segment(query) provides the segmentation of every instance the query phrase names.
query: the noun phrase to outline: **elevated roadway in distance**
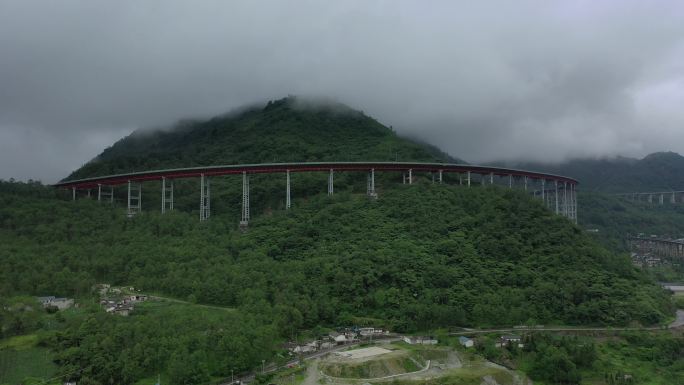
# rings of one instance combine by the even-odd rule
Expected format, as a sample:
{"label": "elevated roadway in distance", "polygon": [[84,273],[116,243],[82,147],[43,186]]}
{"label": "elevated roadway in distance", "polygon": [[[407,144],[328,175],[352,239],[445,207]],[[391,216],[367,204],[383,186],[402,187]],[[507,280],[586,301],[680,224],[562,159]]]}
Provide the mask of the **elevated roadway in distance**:
{"label": "elevated roadway in distance", "polygon": [[89,197],[91,189],[97,189],[97,199],[113,201],[114,186],[128,185],[128,215],[132,216],[141,210],[142,182],[162,181],[162,212],[173,209],[173,181],[177,179],[200,178],[200,220],[208,220],[210,212],[210,189],[209,178],[227,175],[243,175],[243,203],[241,224],[246,226],[250,218],[249,207],[249,174],[286,174],[285,208],[289,209],[291,205],[290,192],[290,172],[328,172],[328,195],[334,194],[334,172],[361,172],[368,173],[368,195],[376,199],[375,172],[394,172],[403,174],[403,183],[413,184],[415,173],[430,173],[433,180],[442,183],[444,173],[459,174],[459,184],[470,187],[474,182],[473,175],[479,175],[479,184],[494,184],[497,176],[497,184],[504,184],[510,188],[519,187],[541,198],[545,205],[557,214],[565,216],[576,223],[577,211],[576,188],[578,181],[570,177],[526,170],[461,164],[409,162],[307,162],[303,163],[275,163],[223,165],[153,170],[62,181],[54,187],[70,189],[75,201],[78,191],[86,191]]}
{"label": "elevated roadway in distance", "polygon": [[674,258],[679,258],[684,259],[684,240],[680,239],[675,239],[677,240],[652,237],[629,237],[628,240],[634,249],[641,253],[650,253],[661,257]]}

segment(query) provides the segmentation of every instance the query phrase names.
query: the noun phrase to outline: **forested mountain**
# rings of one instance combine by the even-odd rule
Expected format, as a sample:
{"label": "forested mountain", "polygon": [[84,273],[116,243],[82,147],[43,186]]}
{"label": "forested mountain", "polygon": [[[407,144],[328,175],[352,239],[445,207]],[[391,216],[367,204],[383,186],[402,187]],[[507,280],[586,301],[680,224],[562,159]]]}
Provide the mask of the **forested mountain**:
{"label": "forested mountain", "polygon": [[640,159],[622,157],[599,159],[582,159],[572,160],[556,164],[520,162],[501,162],[497,164],[518,168],[538,170],[563,175],[569,175],[580,181],[582,190],[586,191],[607,192],[611,193],[684,190],[684,157],[674,152],[657,152]]}
{"label": "forested mountain", "polygon": [[[401,178],[389,173],[377,176],[378,200],[365,196],[365,174],[339,172],[334,196],[324,195],[326,175],[311,173],[293,174],[293,209],[283,210],[283,177],[256,174],[251,181],[252,220],[246,233],[238,229],[241,184],[238,177],[212,177],[212,215],[206,223],[197,220],[199,187],[196,180],[177,181],[175,211],[161,215],[159,183],[145,182],[142,213],[127,219],[118,190],[114,206],[83,197],[74,202],[54,189],[34,183],[0,183],[0,337],[31,336],[40,348],[48,349],[62,376],[87,384],[128,384],[163,373],[175,384],[205,383],[277,359],[281,343],[302,334],[316,335],[338,326],[371,325],[402,332],[432,332],[438,328],[508,326],[523,323],[589,325],[652,325],[665,321],[674,311],[668,295],[647,276],[632,266],[628,257],[606,250],[580,227],[544,208],[539,200],[519,190],[490,186],[459,187],[454,183],[432,184],[428,175],[417,175],[414,185],[401,185]],[[141,131],[121,140],[68,178],[74,178],[161,168],[219,164],[294,161],[345,160],[456,161],[435,148],[404,139],[371,118],[340,105],[309,105],[291,97],[207,121],[186,123],[169,130]],[[185,302],[155,302],[134,311],[128,319],[104,314],[92,285],[97,283],[129,286]],[[44,314],[35,311],[35,295],[74,296],[82,306],[71,313]]]}
{"label": "forested mountain", "polygon": [[[142,377],[174,370],[177,361],[187,362],[214,376],[227,375],[230,365],[245,371],[276,352],[278,343],[305,330],[343,325],[368,324],[406,332],[456,326],[498,326],[524,323],[601,325],[652,324],[664,320],[672,311],[668,296],[621,256],[610,253],[564,218],[553,214],[524,192],[491,186],[467,188],[432,184],[425,179],[415,184],[386,186],[377,202],[359,194],[320,195],[295,201],[294,209],[256,217],[245,234],[235,229],[236,216],[216,215],[204,224],[184,211],[163,215],[153,211],[128,219],[120,209],[85,199],[74,202],[57,199],[42,187],[5,183],[1,185],[0,252],[2,259],[0,298],[48,294],[74,296],[87,303],[93,283],[103,282],[126,285],[187,300],[232,308],[236,311],[205,319],[196,314],[145,311],[124,320],[103,314],[96,306],[66,323],[30,322],[30,313],[2,310],[3,335],[24,334],[50,325],[43,334],[43,344],[58,352],[57,361],[65,371],[87,367],[83,376],[99,382],[131,383]],[[181,339],[176,337],[176,330],[183,330]]]}
{"label": "forested mountain", "polygon": [[327,161],[427,161],[460,162],[434,147],[399,137],[389,128],[362,113],[340,103],[311,101],[295,97],[268,102],[265,106],[247,108],[204,121],[187,121],[178,123],[175,127],[154,130],[150,129],[139,130],[119,141],[81,168],[72,173],[67,179],[164,168],[247,163]]}

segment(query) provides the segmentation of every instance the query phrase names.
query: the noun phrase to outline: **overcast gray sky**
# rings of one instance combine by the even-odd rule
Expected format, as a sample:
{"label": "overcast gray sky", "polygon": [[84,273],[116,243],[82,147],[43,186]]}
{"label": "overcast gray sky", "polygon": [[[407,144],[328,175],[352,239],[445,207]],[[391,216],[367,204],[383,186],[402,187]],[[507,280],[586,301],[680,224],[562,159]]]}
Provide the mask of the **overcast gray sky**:
{"label": "overcast gray sky", "polygon": [[54,1],[0,0],[0,178],[57,180],[136,128],[164,125],[185,117],[208,117],[254,101],[280,98],[289,94],[332,97],[379,119],[399,132],[417,136],[471,162],[518,159],[556,161],[572,157],[623,155],[640,156],[663,149],[684,152],[684,1],[548,1],[246,1]]}

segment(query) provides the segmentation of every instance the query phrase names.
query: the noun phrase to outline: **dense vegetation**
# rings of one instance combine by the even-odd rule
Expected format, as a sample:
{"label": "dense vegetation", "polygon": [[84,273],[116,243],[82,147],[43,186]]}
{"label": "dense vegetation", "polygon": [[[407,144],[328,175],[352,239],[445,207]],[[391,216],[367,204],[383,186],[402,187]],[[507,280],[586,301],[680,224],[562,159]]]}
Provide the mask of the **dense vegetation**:
{"label": "dense vegetation", "polygon": [[595,236],[615,250],[628,250],[627,237],[642,234],[646,236],[654,235],[670,238],[684,238],[684,205],[679,204],[675,205],[667,204],[663,205],[634,202],[618,197],[599,193],[582,192],[579,196],[579,212],[578,217],[580,222],[585,228],[598,230]]}
{"label": "dense vegetation", "polygon": [[[3,257],[0,296],[8,297],[20,294],[88,297],[94,283],[130,284],[141,289],[199,302],[233,307],[237,310],[212,326],[209,321],[164,315],[118,320],[96,312],[46,343],[63,352],[58,360],[66,367],[85,367],[95,380],[104,381],[115,373],[133,373],[115,379],[123,383],[164,368],[171,370],[174,355],[186,360],[182,346],[203,346],[208,359],[196,357],[198,362],[214,362],[202,370],[214,375],[225,374],[229,368],[212,357],[222,351],[215,345],[217,338],[205,339],[192,329],[185,333],[195,339],[178,344],[166,344],[164,335],[182,327],[219,328],[218,324],[245,325],[261,342],[256,350],[242,349],[230,357],[237,370],[258,365],[259,358],[276,350],[276,342],[318,325],[335,326],[353,324],[358,316],[402,332],[454,326],[490,326],[529,323],[611,324],[622,325],[632,322],[651,324],[663,320],[671,310],[668,298],[630,265],[628,260],[607,252],[565,219],[549,213],[536,200],[520,192],[494,187],[461,187],[432,185],[426,180],[417,184],[384,189],[377,202],[349,192],[294,201],[296,209],[259,216],[245,234],[236,230],[235,217],[217,214],[207,223],[200,223],[193,215],[177,212],[171,214],[145,213],[128,220],[118,208],[88,200],[72,202],[51,197],[43,187],[12,183],[2,183],[0,222],[0,253]],[[4,336],[31,331],[10,328],[17,313],[2,314]],[[91,358],[123,351],[126,359],[99,361]],[[238,335],[234,325],[222,344],[234,346]],[[137,358],[149,351],[160,351],[158,360]],[[90,339],[86,336],[113,333],[110,339]],[[157,338],[142,338],[156,328]],[[161,325],[158,319],[177,318]],[[128,369],[134,356],[137,367]],[[101,371],[104,362],[113,368]]]}
{"label": "dense vegetation", "polygon": [[[144,186],[143,213],[130,219],[124,216],[118,189],[114,206],[82,198],[73,203],[60,192],[36,183],[0,183],[0,338],[30,335],[36,342],[30,349],[50,349],[60,367],[59,374],[89,384],[128,384],[163,373],[175,383],[199,383],[256,367],[277,354],[280,342],[340,325],[367,324],[405,333],[466,325],[483,327],[520,324],[647,325],[661,322],[672,314],[670,299],[647,276],[632,267],[628,258],[608,251],[577,226],[545,209],[538,201],[520,191],[490,186],[461,187],[430,184],[430,175],[418,175],[415,185],[400,185],[398,175],[384,174],[377,179],[379,200],[365,197],[365,175],[350,172],[337,174],[335,196],[319,194],[325,190],[325,174],[293,174],[293,210],[283,211],[283,180],[273,176],[253,176],[251,197],[254,217],[246,234],[237,229],[241,182],[234,177],[212,178],[212,216],[208,222],[197,221],[198,192],[197,181],[176,181],[176,211],[160,215],[159,185],[151,182]],[[341,106],[305,106],[290,98],[203,122],[184,123],[169,131],[143,131],[125,138],[69,177],[73,178],[166,167],[275,161],[353,160],[393,160],[454,161],[436,149],[397,137],[392,131],[364,115]],[[219,310],[188,305],[145,304],[126,319],[102,313],[92,286],[102,282],[130,286],[193,303],[220,305]],[[68,312],[45,314],[29,296],[52,295],[75,297],[83,306]]]}
{"label": "dense vegetation", "polygon": [[612,385],[631,385],[644,383],[658,385],[678,384],[684,382],[684,339],[681,334],[672,333],[668,331],[652,332],[633,332],[606,332],[598,338],[591,336],[540,334],[542,333],[524,335],[522,348],[510,343],[505,349],[493,347],[497,341],[496,336],[481,339],[476,349],[486,357],[507,366],[523,369],[536,383],[547,384],[563,384],[596,383]]}
{"label": "dense vegetation", "polygon": [[128,283],[137,287],[207,303],[253,309],[257,313],[286,317],[279,332],[285,333],[323,323],[331,325],[349,322],[350,316],[366,316],[387,320],[396,330],[412,330],[454,325],[500,325],[526,322],[592,324],[658,323],[668,311],[666,298],[630,265],[628,260],[605,251],[568,221],[545,210],[536,200],[519,192],[496,188],[460,188],[424,184],[388,189],[377,202],[344,192],[332,198],[317,196],[288,212],[281,211],[256,219],[246,235],[235,230],[235,218],[217,215],[208,223],[200,223],[182,212],[164,216],[149,212],[128,221],[119,211],[91,201],[67,202],[4,194],[0,251],[5,257],[0,294],[85,294],[95,282]]}

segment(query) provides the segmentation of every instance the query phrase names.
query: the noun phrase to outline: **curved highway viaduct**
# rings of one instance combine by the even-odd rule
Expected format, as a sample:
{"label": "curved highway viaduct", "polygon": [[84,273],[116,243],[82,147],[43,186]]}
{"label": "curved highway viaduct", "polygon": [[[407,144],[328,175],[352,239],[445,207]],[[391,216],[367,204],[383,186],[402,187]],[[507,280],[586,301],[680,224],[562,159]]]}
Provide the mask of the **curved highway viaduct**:
{"label": "curved highway viaduct", "polygon": [[59,182],[56,187],[71,189],[74,201],[78,191],[87,191],[90,197],[90,190],[97,189],[97,199],[113,201],[114,186],[128,185],[127,203],[128,215],[131,216],[140,211],[142,183],[148,181],[161,181],[162,213],[173,209],[173,180],[184,178],[200,178],[200,220],[208,220],[210,213],[210,185],[209,178],[225,175],[242,175],[243,184],[242,211],[241,225],[246,226],[250,218],[249,206],[249,174],[285,174],[285,206],[287,210],[291,206],[290,183],[290,172],[328,172],[328,195],[334,194],[334,173],[340,171],[351,171],[367,173],[367,194],[371,197],[378,197],[375,188],[375,172],[388,172],[401,173],[404,184],[413,184],[415,173],[429,173],[432,177],[433,182],[442,183],[444,173],[458,174],[459,184],[469,187],[475,182],[473,176],[477,175],[480,184],[494,184],[497,176],[497,184],[505,184],[509,188],[521,188],[540,198],[546,206],[557,214],[565,216],[576,224],[577,218],[576,180],[568,177],[531,171],[505,168],[442,163],[394,162],[309,162],[305,163],[282,163],[226,165],[156,170],[95,177]]}

